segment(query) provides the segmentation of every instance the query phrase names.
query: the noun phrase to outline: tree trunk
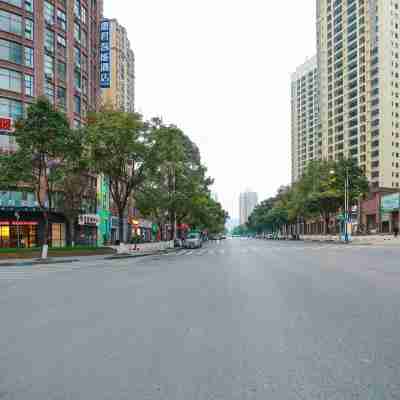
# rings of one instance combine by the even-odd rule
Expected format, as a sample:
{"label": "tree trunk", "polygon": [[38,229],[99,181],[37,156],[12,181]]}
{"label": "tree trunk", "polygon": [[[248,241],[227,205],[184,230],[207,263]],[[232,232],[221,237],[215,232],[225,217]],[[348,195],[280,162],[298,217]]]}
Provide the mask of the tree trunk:
{"label": "tree trunk", "polygon": [[68,245],[72,247],[76,246],[75,245],[75,219],[73,218],[69,218],[68,220],[69,236]]}
{"label": "tree trunk", "polygon": [[44,225],[43,240],[42,253],[41,257],[42,259],[46,259],[48,255],[49,234],[49,216],[47,211],[44,211],[43,213]]}
{"label": "tree trunk", "polygon": [[330,216],[328,215],[326,216],[325,217],[325,234],[328,235],[330,234],[329,221],[330,223]]}
{"label": "tree trunk", "polygon": [[119,210],[118,214],[119,216],[119,241],[120,243],[124,243],[124,212],[123,210]]}

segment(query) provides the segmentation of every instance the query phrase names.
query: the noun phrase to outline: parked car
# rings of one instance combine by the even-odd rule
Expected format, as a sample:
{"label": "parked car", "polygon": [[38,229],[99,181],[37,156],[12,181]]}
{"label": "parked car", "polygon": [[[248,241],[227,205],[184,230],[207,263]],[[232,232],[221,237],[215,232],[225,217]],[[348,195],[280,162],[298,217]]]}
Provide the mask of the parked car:
{"label": "parked car", "polygon": [[201,248],[202,246],[202,240],[201,235],[200,233],[192,232],[194,233],[189,233],[184,243],[184,247],[189,249],[196,248]]}
{"label": "parked car", "polygon": [[174,246],[175,248],[179,248],[183,247],[184,243],[184,240],[178,238],[174,240]]}

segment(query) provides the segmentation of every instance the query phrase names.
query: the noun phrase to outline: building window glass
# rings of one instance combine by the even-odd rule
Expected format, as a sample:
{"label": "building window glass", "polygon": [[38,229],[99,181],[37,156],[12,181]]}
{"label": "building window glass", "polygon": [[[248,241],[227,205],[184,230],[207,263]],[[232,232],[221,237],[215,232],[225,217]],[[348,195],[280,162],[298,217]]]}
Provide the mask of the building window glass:
{"label": "building window glass", "polygon": [[45,55],[44,58],[44,69],[45,77],[48,79],[52,80],[54,77],[54,58],[48,55]]}
{"label": "building window glass", "polygon": [[3,2],[13,5],[13,6],[22,8],[22,6],[23,0],[2,0]]}
{"label": "building window glass", "polygon": [[66,31],[67,27],[67,21],[65,12],[61,11],[62,10],[57,10],[57,23],[60,28],[64,31]]}
{"label": "building window glass", "polygon": [[74,3],[74,13],[76,17],[80,20],[81,18],[81,4],[80,0],[75,0]]}
{"label": "building window glass", "polygon": [[86,8],[82,6],[81,9],[81,19],[82,23],[86,24],[87,20],[87,12]]}
{"label": "building window glass", "polygon": [[54,23],[54,5],[46,1],[44,1],[44,14],[45,22],[50,25],[53,25]]}
{"label": "building window glass", "polygon": [[81,30],[81,43],[84,48],[87,48],[87,33],[83,30]]}
{"label": "building window glass", "polygon": [[25,47],[24,49],[24,53],[25,61],[24,59],[25,66],[32,68],[33,68],[34,64],[34,60],[33,49],[29,47]]}
{"label": "building window glass", "polygon": [[55,92],[53,83],[46,80],[45,83],[45,95],[52,104],[54,104],[54,98]]}
{"label": "building window glass", "polygon": [[25,9],[30,12],[33,12],[33,0],[25,0]]}
{"label": "building window glass", "polygon": [[21,118],[23,114],[23,109],[22,102],[17,101],[8,99],[6,98],[0,98],[0,115],[11,118],[17,120]]}
{"label": "building window glass", "polygon": [[63,36],[59,35],[57,35],[57,44],[58,54],[64,57],[66,57],[67,53],[66,48],[66,40]]}
{"label": "building window glass", "polygon": [[76,22],[74,22],[74,38],[76,42],[81,43],[81,29],[80,25]]}
{"label": "building window glass", "polygon": [[48,53],[53,54],[54,52],[54,46],[55,36],[54,32],[48,29],[45,29],[45,44],[44,42],[45,49]]}
{"label": "building window glass", "polygon": [[57,94],[58,104],[61,110],[62,109],[64,112],[66,109],[66,89],[63,87],[58,87],[57,90]]}
{"label": "building window glass", "polygon": [[58,73],[58,78],[63,81],[66,81],[66,64],[62,62],[58,61],[57,65]]}
{"label": "building window glass", "polygon": [[22,28],[22,17],[18,15],[13,14],[3,10],[0,10],[0,30],[4,31],[18,35],[22,35],[23,31]]}
{"label": "building window glass", "polygon": [[32,97],[34,96],[34,78],[32,75],[26,74],[25,77],[25,95]]}
{"label": "building window glass", "polygon": [[23,48],[20,44],[2,39],[0,39],[0,59],[18,64],[22,64],[23,56]]}
{"label": "building window glass", "polygon": [[75,70],[74,73],[74,77],[75,89],[79,91],[81,91],[81,74],[80,70]]}
{"label": "building window glass", "polygon": [[3,68],[0,68],[0,89],[21,93],[22,91],[22,74],[18,72],[11,70]]}
{"label": "building window glass", "polygon": [[75,66],[79,68],[81,68],[81,52],[79,48],[75,47],[74,50],[74,56]]}
{"label": "building window glass", "polygon": [[25,38],[31,40],[33,40],[34,36],[34,24],[32,20],[28,19],[26,19],[25,22]]}
{"label": "building window glass", "polygon": [[82,79],[82,91],[84,95],[87,95],[88,89],[88,82],[86,78],[84,76]]}
{"label": "building window glass", "polygon": [[74,111],[75,113],[80,115],[81,113],[81,100],[80,96],[74,96]]}

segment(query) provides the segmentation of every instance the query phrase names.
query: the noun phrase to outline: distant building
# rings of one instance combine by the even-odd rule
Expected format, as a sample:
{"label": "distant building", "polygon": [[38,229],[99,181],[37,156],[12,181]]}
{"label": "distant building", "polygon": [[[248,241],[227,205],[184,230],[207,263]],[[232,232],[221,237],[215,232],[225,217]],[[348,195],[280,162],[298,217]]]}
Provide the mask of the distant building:
{"label": "distant building", "polygon": [[112,105],[115,109],[127,112],[134,112],[135,104],[135,57],[128,38],[126,29],[115,19],[106,19],[102,21],[109,24],[109,34],[110,52],[108,56],[110,64],[109,80],[106,85],[102,85],[102,95],[103,103]]}
{"label": "distant building", "polygon": [[239,203],[240,221],[240,225],[243,225],[247,223],[250,216],[256,206],[257,206],[258,202],[258,197],[257,193],[249,191],[240,194]]}
{"label": "distant building", "polygon": [[296,182],[303,174],[308,162],[312,160],[321,159],[322,153],[322,143],[320,127],[319,93],[317,56],[315,56],[296,69],[291,78],[291,97],[292,119],[291,123],[292,137],[291,149],[292,155],[292,182]]}

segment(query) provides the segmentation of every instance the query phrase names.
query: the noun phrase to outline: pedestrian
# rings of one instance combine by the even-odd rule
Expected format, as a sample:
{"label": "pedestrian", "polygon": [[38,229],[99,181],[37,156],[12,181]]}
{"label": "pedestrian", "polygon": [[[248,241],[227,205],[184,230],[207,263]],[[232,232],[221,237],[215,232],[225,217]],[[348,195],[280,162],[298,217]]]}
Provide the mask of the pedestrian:
{"label": "pedestrian", "polygon": [[395,238],[398,238],[399,233],[399,229],[400,228],[396,227],[394,229],[394,234]]}

